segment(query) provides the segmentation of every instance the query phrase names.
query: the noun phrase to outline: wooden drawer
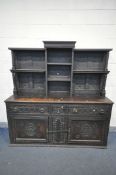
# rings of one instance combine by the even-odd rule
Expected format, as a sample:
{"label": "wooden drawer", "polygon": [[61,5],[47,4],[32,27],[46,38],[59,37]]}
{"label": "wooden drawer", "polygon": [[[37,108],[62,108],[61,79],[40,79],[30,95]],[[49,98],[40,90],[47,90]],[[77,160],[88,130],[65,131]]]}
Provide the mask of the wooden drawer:
{"label": "wooden drawer", "polygon": [[81,104],[75,105],[77,104],[72,104],[74,105],[69,105],[69,114],[72,114],[77,115],[77,114],[85,116],[83,115],[99,115],[104,116],[102,115],[106,116],[110,114],[111,110],[111,105],[103,104],[105,105],[100,104],[100,105],[95,104],[97,105],[91,105],[93,104],[89,105],[90,104],[86,105]]}
{"label": "wooden drawer", "polygon": [[34,104],[28,103],[30,104],[14,103],[16,104],[12,103],[9,103],[11,104],[7,104],[7,109],[8,113],[33,113],[48,114],[49,112],[49,105],[45,104]]}

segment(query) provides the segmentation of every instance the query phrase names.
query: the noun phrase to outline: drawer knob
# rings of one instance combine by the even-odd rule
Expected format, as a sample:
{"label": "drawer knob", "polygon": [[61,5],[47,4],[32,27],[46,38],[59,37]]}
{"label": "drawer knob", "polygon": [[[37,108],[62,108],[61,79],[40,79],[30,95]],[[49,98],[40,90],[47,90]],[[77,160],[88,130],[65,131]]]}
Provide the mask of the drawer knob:
{"label": "drawer knob", "polygon": [[40,112],[44,112],[44,108],[40,108]]}
{"label": "drawer knob", "polygon": [[73,108],[73,112],[76,113],[78,112],[78,109],[77,108]]}

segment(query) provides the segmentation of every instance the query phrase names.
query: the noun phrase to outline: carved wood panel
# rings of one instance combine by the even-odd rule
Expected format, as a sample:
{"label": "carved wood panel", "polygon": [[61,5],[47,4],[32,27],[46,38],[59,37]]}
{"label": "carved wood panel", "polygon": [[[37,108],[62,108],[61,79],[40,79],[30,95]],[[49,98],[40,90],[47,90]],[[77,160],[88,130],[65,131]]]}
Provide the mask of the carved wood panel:
{"label": "carved wood panel", "polygon": [[67,123],[67,119],[68,121],[67,117],[61,116],[52,116],[51,121],[51,131],[50,129],[49,133],[51,140],[52,143],[58,144],[62,143],[63,144],[67,142],[67,135],[68,133],[67,126],[68,128]]}
{"label": "carved wood panel", "polygon": [[36,139],[37,142],[47,142],[48,138],[47,132],[48,130],[48,119],[40,118],[42,119],[21,119],[21,118],[19,119],[15,118],[14,121],[14,135],[16,139],[16,141],[20,139],[24,140],[27,139],[31,142],[31,140]]}
{"label": "carved wood panel", "polygon": [[81,142],[85,141],[85,142],[89,141],[93,142],[92,141],[100,142],[102,139],[104,132],[103,134],[104,130],[103,132],[104,125],[104,121],[101,120],[97,121],[88,120],[84,121],[86,120],[81,121],[83,120],[70,119],[69,128],[69,132],[68,139],[69,143],[77,143],[83,141]]}

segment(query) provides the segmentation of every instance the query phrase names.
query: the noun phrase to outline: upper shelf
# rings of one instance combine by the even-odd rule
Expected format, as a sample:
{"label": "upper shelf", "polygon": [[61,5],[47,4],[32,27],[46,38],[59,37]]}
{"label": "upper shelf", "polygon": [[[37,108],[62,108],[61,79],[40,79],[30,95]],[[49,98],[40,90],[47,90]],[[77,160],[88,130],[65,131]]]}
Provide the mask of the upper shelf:
{"label": "upper shelf", "polygon": [[87,70],[73,70],[73,73],[80,73],[78,74],[83,73],[93,73],[91,74],[95,73],[98,74],[99,73],[104,74],[108,74],[110,72],[106,70],[107,71],[103,71],[99,70],[98,71],[92,70],[91,71]]}
{"label": "upper shelf", "polygon": [[11,69],[11,72],[45,72],[45,69]]}
{"label": "upper shelf", "polygon": [[55,63],[51,62],[53,63],[46,63],[49,65],[72,65],[72,63],[57,63],[53,62]]}
{"label": "upper shelf", "polygon": [[44,51],[46,49],[44,48],[20,48],[12,47],[7,48],[10,50],[17,51]]}
{"label": "upper shelf", "polygon": [[74,49],[74,51],[112,51],[114,49],[110,48],[77,48],[79,49]]}

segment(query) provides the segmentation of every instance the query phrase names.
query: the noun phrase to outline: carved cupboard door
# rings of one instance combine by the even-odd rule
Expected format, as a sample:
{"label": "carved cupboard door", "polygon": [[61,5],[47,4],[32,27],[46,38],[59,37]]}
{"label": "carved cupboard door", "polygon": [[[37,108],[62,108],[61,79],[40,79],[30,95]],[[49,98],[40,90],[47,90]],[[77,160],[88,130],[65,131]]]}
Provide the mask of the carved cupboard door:
{"label": "carved cupboard door", "polygon": [[17,117],[13,119],[13,130],[14,142],[19,143],[44,143],[48,142],[48,117],[46,116],[36,116],[31,117],[27,117],[23,118]]}
{"label": "carved cupboard door", "polygon": [[82,143],[87,144],[92,144],[90,143],[94,144],[94,143],[99,145],[100,144],[102,139],[104,136],[104,129],[103,131],[104,125],[104,121],[102,120],[80,120],[76,117],[71,117],[69,120],[69,126],[68,139],[68,143],[75,143],[84,144]]}

